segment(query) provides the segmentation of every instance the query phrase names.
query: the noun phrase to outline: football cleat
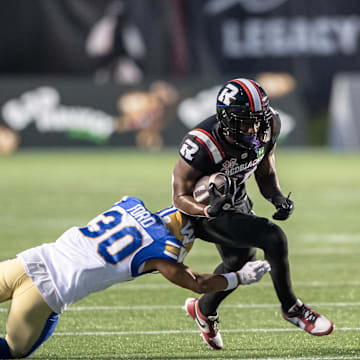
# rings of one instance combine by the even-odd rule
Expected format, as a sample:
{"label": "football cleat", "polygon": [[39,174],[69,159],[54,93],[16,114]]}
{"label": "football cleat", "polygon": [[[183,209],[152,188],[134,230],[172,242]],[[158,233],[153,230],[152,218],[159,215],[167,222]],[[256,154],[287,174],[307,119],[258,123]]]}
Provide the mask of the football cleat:
{"label": "football cleat", "polygon": [[201,331],[201,335],[205,343],[212,347],[213,349],[218,350],[222,350],[223,346],[222,338],[220,332],[217,327],[217,323],[219,322],[218,315],[210,316],[206,317],[200,312],[199,303],[199,299],[193,298],[188,298],[185,303],[183,308],[186,312],[189,315],[193,318],[199,327]]}
{"label": "football cleat", "polygon": [[331,333],[335,327],[333,323],[324,316],[319,314],[303,303],[298,299],[293,307],[286,313],[283,312],[284,319],[299,327],[308,333],[312,335],[319,336],[327,335]]}

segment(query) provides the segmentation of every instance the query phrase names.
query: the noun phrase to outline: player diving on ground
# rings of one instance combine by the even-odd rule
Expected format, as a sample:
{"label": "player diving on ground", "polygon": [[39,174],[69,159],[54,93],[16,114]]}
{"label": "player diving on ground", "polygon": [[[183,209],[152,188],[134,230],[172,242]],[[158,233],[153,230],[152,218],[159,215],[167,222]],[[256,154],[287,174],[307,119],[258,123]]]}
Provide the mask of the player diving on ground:
{"label": "player diving on ground", "polygon": [[103,290],[116,283],[132,280],[147,273],[158,271],[167,279],[177,285],[191,290],[197,293],[205,293],[233,289],[240,285],[251,284],[259,281],[266,272],[270,271],[270,265],[265,261],[247,262],[240,271],[216,275],[212,274],[200,274],[182,264],[194,241],[194,233],[188,218],[173,207],[162,210],[154,214],[147,210],[140,199],[133,197],[123,197],[121,201],[116,203],[112,207],[95,218],[83,227],[73,227],[66,231],[56,242],[44,244],[19,253],[16,258],[0,262],[0,303],[12,299],[7,321],[5,338],[0,338],[0,359],[29,357],[54,331],[60,314],[70,305],[95,292]]}

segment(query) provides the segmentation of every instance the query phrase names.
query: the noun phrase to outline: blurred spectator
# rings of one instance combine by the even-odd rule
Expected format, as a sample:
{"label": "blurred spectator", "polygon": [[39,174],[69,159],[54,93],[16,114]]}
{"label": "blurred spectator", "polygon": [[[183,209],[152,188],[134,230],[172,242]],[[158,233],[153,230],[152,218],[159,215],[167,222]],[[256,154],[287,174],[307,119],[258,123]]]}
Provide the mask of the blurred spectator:
{"label": "blurred spectator", "polygon": [[125,1],[113,0],[109,5],[105,12],[104,16],[94,24],[89,33],[86,43],[86,50],[90,57],[96,58],[100,60],[100,66],[96,71],[96,81],[103,82],[113,79],[118,83],[127,84],[139,83],[143,77],[143,72],[140,65],[144,60],[146,53],[145,45],[139,30],[137,26],[131,20],[128,13]]}
{"label": "blurred spectator", "polygon": [[8,154],[13,152],[16,151],[19,143],[19,135],[12,130],[7,127],[3,126],[0,126],[0,154]]}
{"label": "blurred spectator", "polygon": [[149,91],[132,91],[120,96],[117,103],[119,114],[116,127],[119,133],[130,131],[136,131],[136,144],[138,148],[153,150],[158,150],[162,148],[163,144],[162,132],[169,124],[169,120],[165,115],[166,108],[177,103],[179,96],[177,89],[169,83],[162,81],[156,81],[151,84]]}

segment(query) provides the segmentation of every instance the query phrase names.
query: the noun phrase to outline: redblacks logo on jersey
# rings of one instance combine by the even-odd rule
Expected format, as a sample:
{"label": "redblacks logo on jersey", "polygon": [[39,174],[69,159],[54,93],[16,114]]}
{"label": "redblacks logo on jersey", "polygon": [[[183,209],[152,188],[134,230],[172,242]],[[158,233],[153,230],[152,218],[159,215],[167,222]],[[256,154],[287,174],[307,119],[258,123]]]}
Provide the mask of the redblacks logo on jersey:
{"label": "redblacks logo on jersey", "polygon": [[248,162],[242,163],[243,164],[238,164],[236,158],[231,158],[231,159],[224,162],[221,171],[225,173],[226,175],[231,176],[232,176],[245,171],[246,172],[252,173],[256,168],[258,164],[262,159],[265,155],[263,153],[262,156]]}

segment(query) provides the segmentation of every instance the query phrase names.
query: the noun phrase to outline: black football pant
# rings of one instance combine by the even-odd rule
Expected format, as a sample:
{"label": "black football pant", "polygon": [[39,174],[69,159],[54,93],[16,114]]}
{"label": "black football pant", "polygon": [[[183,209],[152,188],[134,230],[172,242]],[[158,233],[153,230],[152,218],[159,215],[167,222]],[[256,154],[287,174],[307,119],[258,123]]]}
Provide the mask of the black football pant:
{"label": "black football pant", "polygon": [[[206,241],[215,243],[223,262],[215,269],[214,273],[218,274],[236,271],[242,268],[245,263],[256,259],[256,248],[263,249],[265,258],[271,264],[271,277],[278,297],[284,311],[288,310],[296,301],[296,297],[293,292],[291,284],[288,257],[287,239],[285,234],[280,227],[265,218],[254,216],[256,215],[233,212],[229,212],[214,219],[198,218],[194,221],[195,235],[201,239]],[[233,290],[205,294],[202,296],[199,303],[201,312],[207,316],[215,314],[219,305]]]}

